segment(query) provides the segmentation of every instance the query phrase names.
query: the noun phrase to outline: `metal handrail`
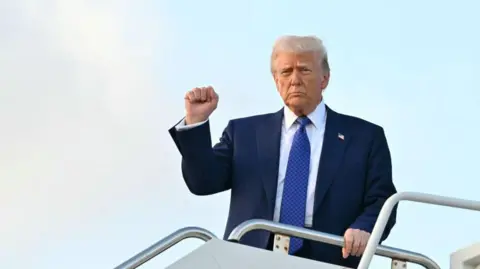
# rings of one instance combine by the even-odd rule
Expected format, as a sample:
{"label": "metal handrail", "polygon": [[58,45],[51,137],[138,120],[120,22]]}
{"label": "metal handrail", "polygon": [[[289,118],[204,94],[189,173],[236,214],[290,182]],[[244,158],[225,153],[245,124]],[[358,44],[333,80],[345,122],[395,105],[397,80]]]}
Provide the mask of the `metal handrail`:
{"label": "metal handrail", "polygon": [[205,229],[197,227],[185,227],[173,233],[159,241],[149,247],[126,261],[113,269],[133,269],[138,267],[175,245],[181,241],[188,238],[195,238],[200,239],[206,242],[207,241],[217,237],[212,233]]}
{"label": "metal handrail", "polygon": [[442,196],[422,193],[414,192],[401,192],[393,195],[387,199],[381,210],[371,235],[367,243],[367,245],[359,264],[358,269],[368,269],[376,249],[379,244],[382,235],[384,231],[389,218],[396,204],[403,200],[450,207],[480,211],[480,201],[467,200],[463,199]]}
{"label": "metal handrail", "polygon": [[[343,247],[344,243],[343,237],[300,227],[259,219],[252,219],[244,222],[237,226],[229,235],[228,239],[238,241],[248,232],[255,230],[265,230],[274,233],[286,235],[310,240]],[[378,255],[390,258],[414,263],[423,266],[428,269],[440,269],[440,266],[433,260],[422,254],[396,248],[385,246],[378,246],[378,248],[374,249],[374,253]]]}

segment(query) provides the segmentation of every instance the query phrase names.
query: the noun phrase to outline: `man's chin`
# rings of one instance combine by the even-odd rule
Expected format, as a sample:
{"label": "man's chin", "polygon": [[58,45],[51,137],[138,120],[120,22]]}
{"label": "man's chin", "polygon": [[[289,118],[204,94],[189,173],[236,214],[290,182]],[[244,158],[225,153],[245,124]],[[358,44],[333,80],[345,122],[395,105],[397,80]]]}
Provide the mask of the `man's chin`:
{"label": "man's chin", "polygon": [[300,95],[293,95],[295,96],[290,96],[287,101],[288,106],[289,105],[296,106],[303,106],[307,103],[304,97]]}
{"label": "man's chin", "polygon": [[303,98],[289,98],[286,103],[286,106],[290,108],[290,110],[296,114],[303,114],[303,112],[306,108],[308,106],[308,102]]}

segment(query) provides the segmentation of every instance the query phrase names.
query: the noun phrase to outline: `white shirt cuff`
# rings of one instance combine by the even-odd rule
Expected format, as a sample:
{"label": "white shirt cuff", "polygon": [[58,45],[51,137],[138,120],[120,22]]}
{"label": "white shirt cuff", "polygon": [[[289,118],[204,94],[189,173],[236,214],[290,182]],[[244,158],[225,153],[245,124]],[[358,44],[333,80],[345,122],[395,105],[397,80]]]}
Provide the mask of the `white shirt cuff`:
{"label": "white shirt cuff", "polygon": [[178,131],[183,131],[191,129],[199,126],[202,125],[208,121],[208,119],[205,121],[193,124],[187,125],[186,124],[185,119],[184,117],[175,127],[177,132]]}

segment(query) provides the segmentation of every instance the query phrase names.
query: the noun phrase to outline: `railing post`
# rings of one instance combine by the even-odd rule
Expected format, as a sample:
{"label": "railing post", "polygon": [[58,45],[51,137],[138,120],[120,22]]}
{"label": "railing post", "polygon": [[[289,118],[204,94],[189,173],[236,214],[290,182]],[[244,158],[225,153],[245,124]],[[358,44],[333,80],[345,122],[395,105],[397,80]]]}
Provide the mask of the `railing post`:
{"label": "railing post", "polygon": [[279,234],[275,234],[274,237],[273,252],[277,252],[285,254],[289,254],[290,241],[290,237],[288,236]]}
{"label": "railing post", "polygon": [[392,260],[391,265],[391,269],[406,269],[407,267],[407,263],[404,261],[393,259]]}

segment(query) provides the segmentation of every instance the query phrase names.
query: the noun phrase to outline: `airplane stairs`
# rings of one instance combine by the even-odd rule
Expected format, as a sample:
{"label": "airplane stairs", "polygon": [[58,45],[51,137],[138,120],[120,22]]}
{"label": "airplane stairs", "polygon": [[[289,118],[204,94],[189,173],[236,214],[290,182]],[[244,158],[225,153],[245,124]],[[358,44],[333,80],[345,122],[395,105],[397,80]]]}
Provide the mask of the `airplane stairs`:
{"label": "airplane stairs", "polygon": [[[343,246],[343,237],[265,220],[255,219],[246,221],[235,228],[229,236],[228,241],[220,240],[212,233],[202,228],[196,227],[189,227],[183,228],[169,235],[131,258],[114,269],[132,269],[137,268],[181,241],[188,238],[196,238],[205,241],[203,245],[167,267],[167,269],[209,269],[213,268],[224,269],[263,269],[268,268],[283,269],[292,268],[315,269],[339,269],[343,267],[288,255],[289,237],[297,237],[339,246]],[[480,211],[480,202],[428,194],[412,192],[402,192],[391,196],[384,205],[380,213],[360,262],[358,269],[365,269],[369,268],[373,256],[377,255],[392,258],[391,269],[407,269],[407,263],[417,264],[429,269],[440,269],[439,265],[432,259],[422,254],[401,249],[379,245],[380,238],[383,233],[388,219],[395,205],[400,201],[409,201]],[[450,269],[480,269],[480,243],[451,254]],[[272,251],[255,248],[236,243],[248,232],[253,230],[266,230],[275,234],[275,247]]]}

